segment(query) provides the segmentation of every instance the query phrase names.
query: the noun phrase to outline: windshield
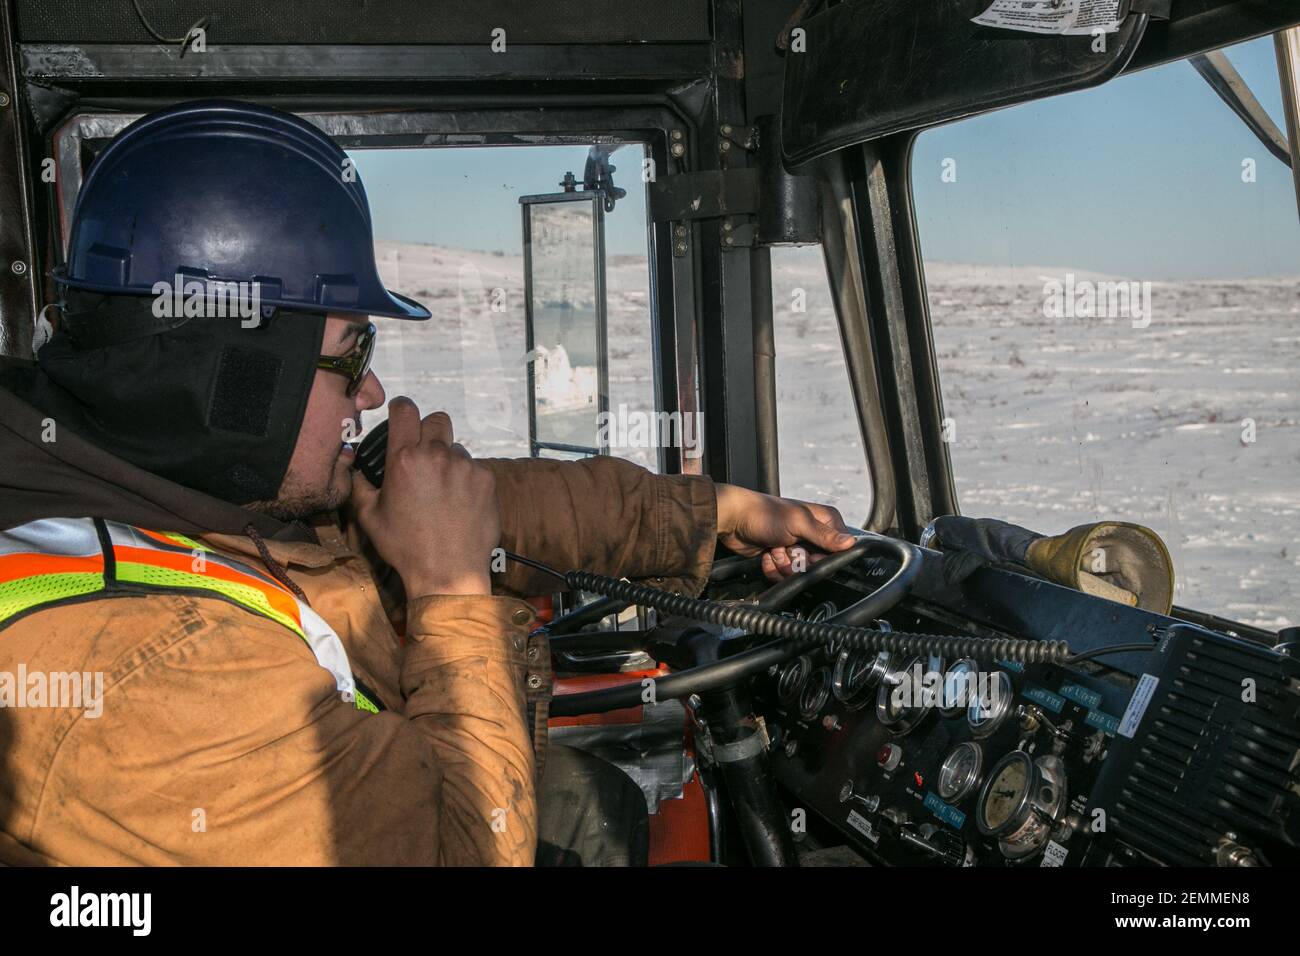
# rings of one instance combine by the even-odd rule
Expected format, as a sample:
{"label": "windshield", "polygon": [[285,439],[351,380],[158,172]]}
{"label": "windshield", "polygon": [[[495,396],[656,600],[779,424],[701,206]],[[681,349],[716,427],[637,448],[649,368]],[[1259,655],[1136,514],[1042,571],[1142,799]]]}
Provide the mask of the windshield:
{"label": "windshield", "polygon": [[[1168,544],[1178,576],[1174,603],[1269,629],[1300,623],[1300,410],[1300,232],[1290,170],[1272,156],[1184,61],[1120,79],[1097,89],[1027,104],[929,131],[918,137],[913,154],[913,183],[954,479],[963,514],[1001,518],[1050,535],[1098,519],[1130,520],[1151,526]],[[1283,115],[1271,41],[1261,39],[1226,52],[1279,124]]]}

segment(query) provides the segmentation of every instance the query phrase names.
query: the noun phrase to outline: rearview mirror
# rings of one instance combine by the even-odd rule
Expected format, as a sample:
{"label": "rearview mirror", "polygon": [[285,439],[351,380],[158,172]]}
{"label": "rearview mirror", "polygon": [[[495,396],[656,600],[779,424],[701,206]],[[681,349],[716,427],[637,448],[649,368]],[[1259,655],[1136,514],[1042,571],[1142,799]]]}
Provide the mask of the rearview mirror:
{"label": "rearview mirror", "polygon": [[604,194],[600,189],[521,197],[524,245],[526,345],[527,349],[530,453],[535,457],[576,457],[607,453],[599,424],[608,414],[608,378],[604,222]]}

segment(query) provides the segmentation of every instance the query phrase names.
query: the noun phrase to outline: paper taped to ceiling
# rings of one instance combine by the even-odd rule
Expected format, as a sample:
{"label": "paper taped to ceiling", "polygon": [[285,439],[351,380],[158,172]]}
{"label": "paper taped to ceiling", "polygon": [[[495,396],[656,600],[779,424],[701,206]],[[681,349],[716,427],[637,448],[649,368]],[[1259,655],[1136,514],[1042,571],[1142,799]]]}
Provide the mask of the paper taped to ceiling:
{"label": "paper taped to ceiling", "polygon": [[994,0],[990,7],[971,21],[979,25],[1043,34],[1070,35],[1093,35],[1097,32],[1112,33],[1117,31],[1123,18],[1120,13],[1122,0]]}

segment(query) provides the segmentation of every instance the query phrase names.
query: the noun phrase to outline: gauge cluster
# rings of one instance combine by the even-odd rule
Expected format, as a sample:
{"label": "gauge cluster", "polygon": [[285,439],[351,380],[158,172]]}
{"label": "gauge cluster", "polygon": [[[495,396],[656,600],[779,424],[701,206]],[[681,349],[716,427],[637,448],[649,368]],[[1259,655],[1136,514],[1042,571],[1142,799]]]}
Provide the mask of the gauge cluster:
{"label": "gauge cluster", "polygon": [[1087,799],[1122,715],[1129,689],[1052,667],[915,657],[895,661],[888,653],[824,647],[786,661],[758,692],[777,776],[797,806],[801,800],[844,831],[864,854],[892,862],[966,865],[1041,862],[1058,865],[1083,852],[1075,837],[1088,831]]}
{"label": "gauge cluster", "polygon": [[[1134,670],[943,659],[822,645],[787,660],[755,683],[753,700],[769,737],[772,768],[788,805],[815,813],[868,861],[879,864],[968,866],[1231,865],[1296,862],[1300,836],[1300,661],[1252,643],[1173,621]],[[933,633],[953,627],[909,610],[890,614],[899,630]],[[835,605],[822,601],[816,613],[831,616]],[[872,625],[890,631],[889,620]]]}

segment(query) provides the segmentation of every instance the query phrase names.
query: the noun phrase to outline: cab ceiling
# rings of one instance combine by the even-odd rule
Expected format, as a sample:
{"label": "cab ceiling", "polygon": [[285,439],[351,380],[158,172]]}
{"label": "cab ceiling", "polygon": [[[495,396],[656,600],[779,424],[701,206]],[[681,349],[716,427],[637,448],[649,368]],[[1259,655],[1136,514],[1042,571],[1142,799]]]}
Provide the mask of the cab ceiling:
{"label": "cab ceiling", "polygon": [[[437,44],[464,45],[490,42],[493,28],[505,29],[507,41],[524,44],[697,43],[710,40],[709,0],[551,0],[523,3],[513,0],[330,0],[286,0],[254,5],[242,0],[138,0],[139,9],[154,32],[166,37],[181,37],[204,16],[208,44]],[[17,0],[17,37],[22,43],[126,44],[155,42],[132,0]]]}

